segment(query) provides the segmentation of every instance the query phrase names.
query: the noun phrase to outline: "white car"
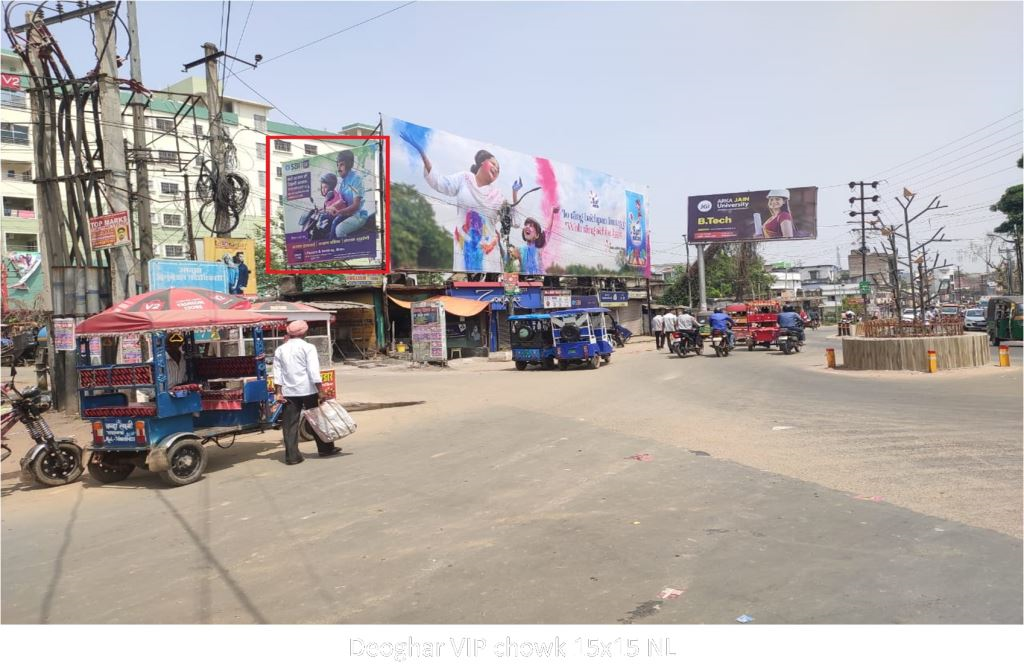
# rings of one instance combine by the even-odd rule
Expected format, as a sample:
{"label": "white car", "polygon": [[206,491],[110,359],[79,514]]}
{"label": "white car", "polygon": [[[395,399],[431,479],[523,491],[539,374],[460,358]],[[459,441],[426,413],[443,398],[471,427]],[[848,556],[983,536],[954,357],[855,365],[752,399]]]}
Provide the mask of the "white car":
{"label": "white car", "polygon": [[[919,319],[919,311],[917,312],[912,308],[903,309],[901,317],[902,322],[912,322],[916,319]],[[915,313],[917,313],[917,318],[915,318]]]}

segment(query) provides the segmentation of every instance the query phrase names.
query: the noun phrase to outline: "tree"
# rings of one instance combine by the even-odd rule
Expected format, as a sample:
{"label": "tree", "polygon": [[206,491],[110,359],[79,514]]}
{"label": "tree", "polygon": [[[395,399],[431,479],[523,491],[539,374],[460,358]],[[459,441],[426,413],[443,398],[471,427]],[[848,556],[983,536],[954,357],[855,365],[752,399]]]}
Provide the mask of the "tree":
{"label": "tree", "polygon": [[[1017,286],[1019,292],[1024,292],[1024,266],[1022,266],[1022,240],[1024,236],[1022,229],[1024,223],[1024,186],[1018,184],[1007,189],[998,202],[990,207],[991,211],[1003,213],[1006,217],[1005,221],[995,228],[994,233],[999,234],[1007,234],[1011,237],[1008,241],[1012,243],[1016,257],[1017,273],[1017,281],[1012,284]],[[1018,159],[1017,164],[1018,168],[1024,168],[1024,157]]]}
{"label": "tree", "polygon": [[[772,277],[765,267],[764,260],[758,253],[754,244],[745,243],[715,246],[705,251],[705,286],[708,299],[731,299],[741,302],[754,297],[758,294],[757,287],[771,285]],[[688,295],[693,293],[695,300],[699,290],[697,268],[695,264],[684,272],[678,272],[660,300],[667,305],[675,306],[687,303]]]}
{"label": "tree", "polygon": [[397,269],[431,269],[450,270],[453,265],[453,236],[438,226],[431,204],[411,186],[406,184],[393,184],[391,191],[391,213],[392,217],[391,238],[392,266]]}
{"label": "tree", "polygon": [[[257,226],[254,255],[256,264],[255,271],[258,296],[275,298],[279,295],[280,275],[268,274],[265,270],[268,266],[266,254],[266,228],[262,226]],[[285,247],[283,210],[279,209],[271,223],[271,261],[269,266],[275,268],[283,268],[285,264]]]}

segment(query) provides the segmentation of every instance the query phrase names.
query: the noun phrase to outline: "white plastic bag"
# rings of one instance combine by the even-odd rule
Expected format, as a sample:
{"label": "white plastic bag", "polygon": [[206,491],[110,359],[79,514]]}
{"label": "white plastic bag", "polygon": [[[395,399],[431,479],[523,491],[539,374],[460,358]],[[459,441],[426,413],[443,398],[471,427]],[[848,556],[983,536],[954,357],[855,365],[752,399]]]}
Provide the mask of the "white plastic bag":
{"label": "white plastic bag", "polygon": [[323,441],[329,442],[338,440],[353,433],[356,429],[356,423],[349,414],[337,400],[331,399],[321,403],[318,407],[302,410],[302,417]]}

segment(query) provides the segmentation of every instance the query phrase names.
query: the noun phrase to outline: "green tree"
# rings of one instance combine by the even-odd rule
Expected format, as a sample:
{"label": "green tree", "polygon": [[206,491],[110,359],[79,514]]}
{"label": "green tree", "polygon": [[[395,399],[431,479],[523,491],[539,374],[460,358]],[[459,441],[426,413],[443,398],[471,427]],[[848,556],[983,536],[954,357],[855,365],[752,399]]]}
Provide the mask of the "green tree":
{"label": "green tree", "polygon": [[[1010,235],[1016,257],[1017,271],[1017,280],[1009,282],[1020,292],[1024,292],[1024,266],[1022,266],[1022,240],[1024,240],[1024,231],[1022,227],[1024,216],[1024,186],[1018,184],[1007,189],[998,202],[990,207],[991,211],[1003,213],[1006,217],[1005,221],[995,228],[994,233]],[[1017,161],[1018,168],[1024,168],[1024,156]]]}
{"label": "green tree", "polygon": [[391,213],[392,217],[391,238],[392,266],[397,269],[429,269],[450,270],[453,265],[453,236],[438,226],[431,204],[411,186],[404,184],[393,184],[391,191]]}
{"label": "green tree", "polygon": [[[279,293],[280,275],[269,275],[265,270],[268,266],[266,254],[266,227],[257,225],[257,232],[255,242],[255,265],[254,271],[256,278],[257,292],[259,297],[277,297]],[[283,210],[279,209],[271,222],[271,260],[269,267],[279,269],[285,268],[285,247]]]}
{"label": "green tree", "polygon": [[[705,252],[705,279],[706,295],[709,300],[720,299],[731,299],[741,302],[754,297],[766,286],[771,284],[772,278],[765,266],[764,259],[757,253],[755,244],[730,244],[726,245],[710,246]],[[688,295],[692,293],[695,303],[699,294],[698,271],[695,263],[688,271],[677,273],[660,300],[663,304],[674,306],[686,304]]]}

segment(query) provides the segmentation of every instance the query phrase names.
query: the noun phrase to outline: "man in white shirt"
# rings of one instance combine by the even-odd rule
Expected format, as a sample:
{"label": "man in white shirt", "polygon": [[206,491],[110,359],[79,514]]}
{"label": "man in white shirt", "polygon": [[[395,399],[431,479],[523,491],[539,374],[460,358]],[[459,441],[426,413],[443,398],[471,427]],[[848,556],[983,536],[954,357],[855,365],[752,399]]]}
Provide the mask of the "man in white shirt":
{"label": "man in white shirt", "polygon": [[689,336],[695,347],[700,347],[699,324],[698,320],[692,315],[690,309],[683,309],[683,313],[677,318],[677,326],[680,332],[685,336]]}
{"label": "man in white shirt", "polygon": [[664,337],[666,345],[671,345],[673,332],[677,331],[677,318],[675,314],[672,310],[668,310],[663,317]]}
{"label": "man in white shirt", "polygon": [[662,348],[664,340],[664,319],[661,313],[657,312],[652,319],[652,329],[654,333],[656,341],[656,349],[660,350]]}
{"label": "man in white shirt", "polygon": [[[273,376],[277,400],[285,404],[282,413],[282,428],[285,451],[285,463],[292,466],[305,460],[298,448],[298,434],[302,410],[317,407],[323,395],[319,362],[316,347],[304,340],[309,327],[305,321],[292,321],[287,327],[288,340],[277,348],[274,355]],[[318,451],[321,457],[331,456],[342,452],[331,442],[323,442],[319,436],[315,436]]]}

